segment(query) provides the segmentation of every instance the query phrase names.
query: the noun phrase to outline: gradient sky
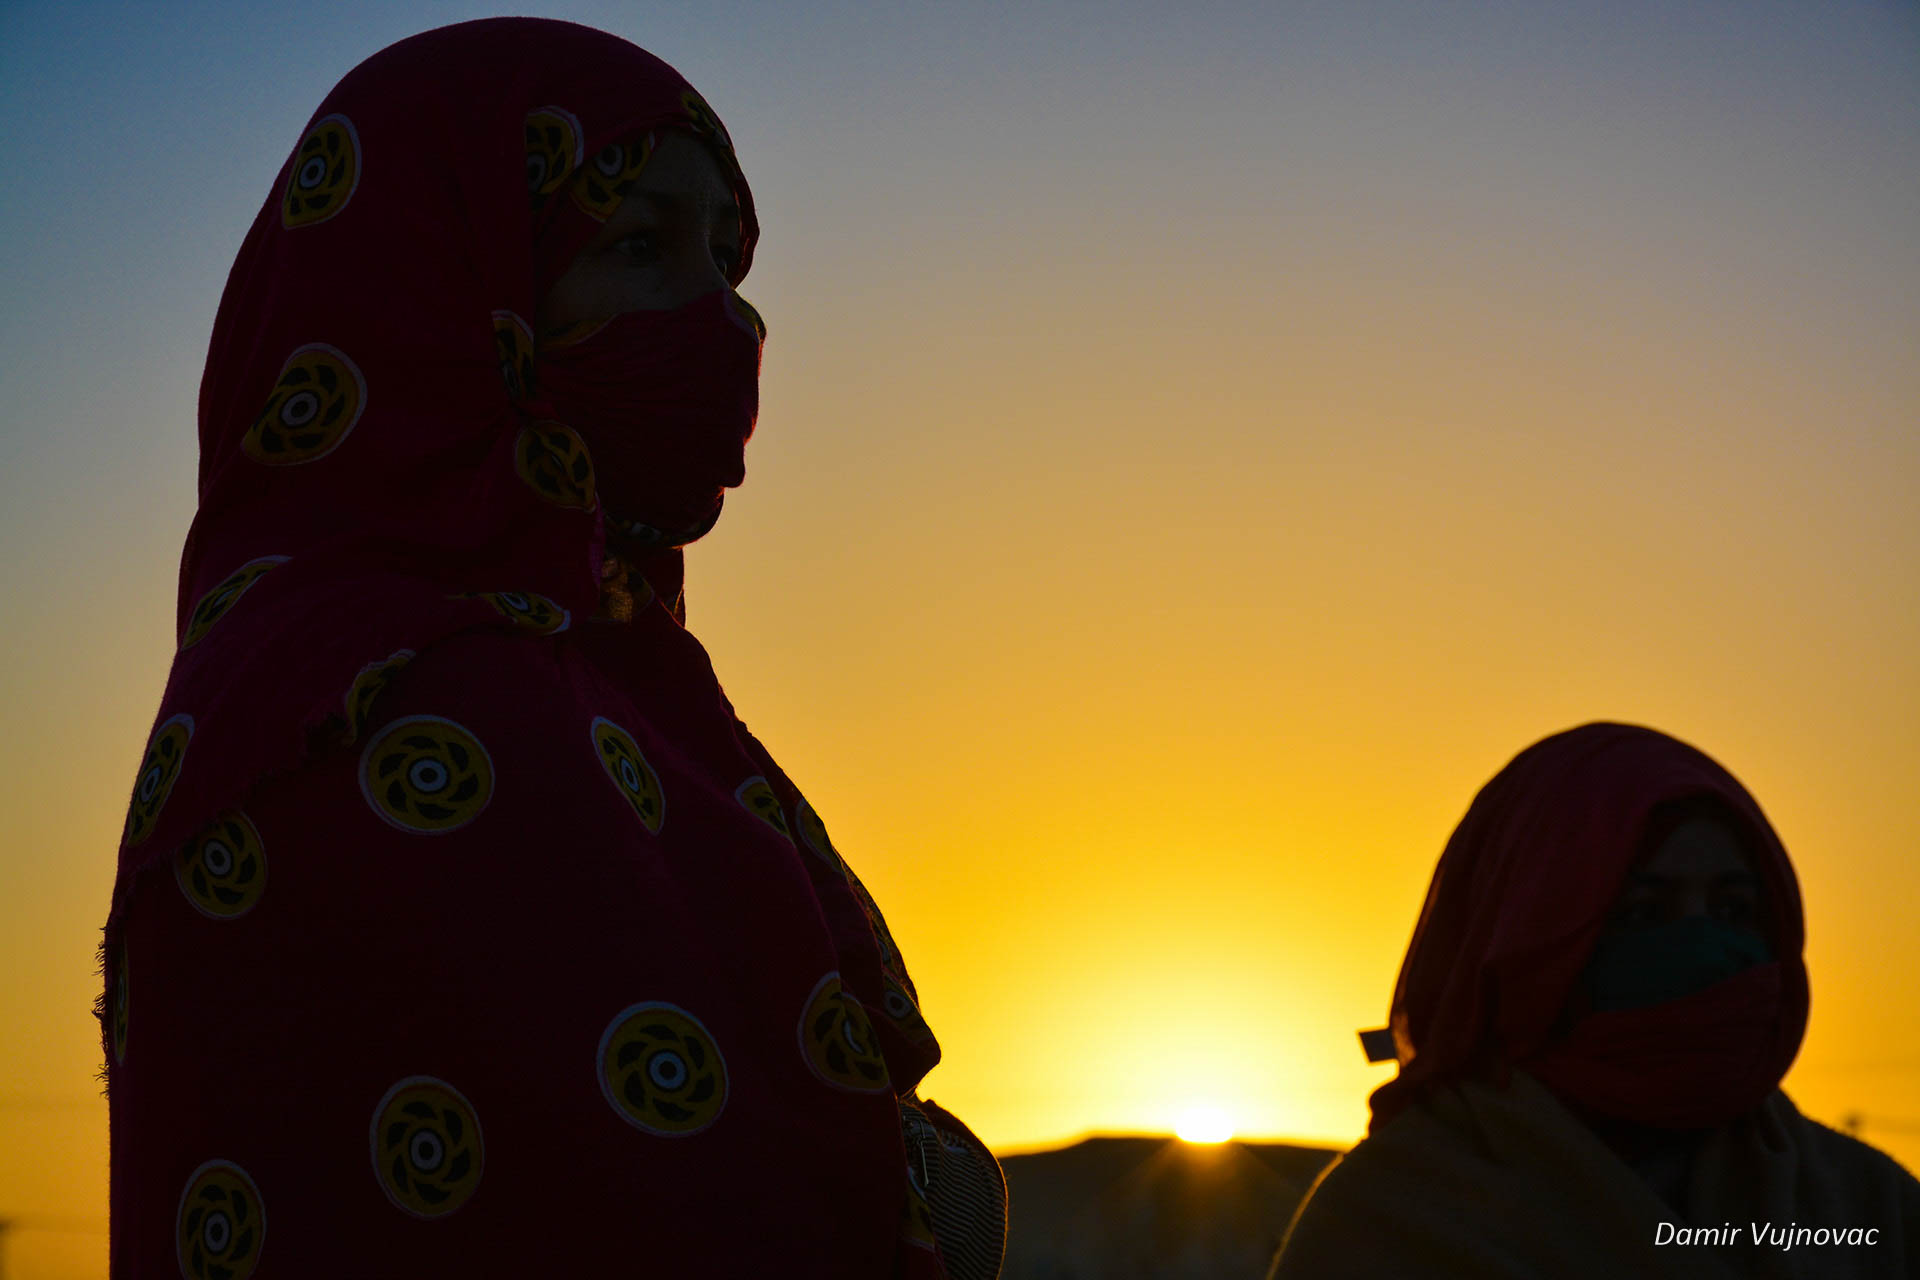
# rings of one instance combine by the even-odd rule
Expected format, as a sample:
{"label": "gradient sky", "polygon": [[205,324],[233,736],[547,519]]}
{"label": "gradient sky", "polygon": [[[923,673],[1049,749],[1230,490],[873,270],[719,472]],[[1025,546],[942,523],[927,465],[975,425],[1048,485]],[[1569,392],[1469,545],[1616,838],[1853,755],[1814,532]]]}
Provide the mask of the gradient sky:
{"label": "gradient sky", "polygon": [[[1814,1014],[1788,1089],[1805,1109],[1920,1165],[1920,811],[1920,414],[1920,9],[1895,3],[1386,2],[891,6],[735,3],[528,5],[625,35],[677,65],[715,104],[739,145],[766,229],[746,291],[771,324],[750,480],[689,560],[690,619],[747,722],[806,790],[889,915],[948,1055],[924,1089],[1006,1151],[1100,1130],[1170,1129],[1189,1106],[1218,1105],[1241,1133],[1350,1143],[1387,1068],[1363,1063],[1353,1030],[1379,1023],[1434,860],[1479,784],[1535,738],[1593,718],[1650,723],[1707,749],[1750,785],[1795,855],[1807,901]],[[12,4],[0,8],[0,105],[10,172],[0,191],[1,318],[0,733],[0,1214],[42,1215],[7,1246],[18,1277],[101,1274],[106,1170],[92,965],[126,799],[169,664],[179,546],[193,511],[195,389],[230,258],[316,104],[354,63],[406,34],[495,11],[464,3],[329,4]]]}

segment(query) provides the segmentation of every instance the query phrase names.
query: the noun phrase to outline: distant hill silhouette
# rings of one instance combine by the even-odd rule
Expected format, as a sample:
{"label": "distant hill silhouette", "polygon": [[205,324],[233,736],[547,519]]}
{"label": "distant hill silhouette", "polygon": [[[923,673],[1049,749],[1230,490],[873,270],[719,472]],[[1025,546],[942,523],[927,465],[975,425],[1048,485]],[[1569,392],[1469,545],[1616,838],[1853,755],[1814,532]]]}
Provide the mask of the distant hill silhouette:
{"label": "distant hill silhouette", "polygon": [[1093,1137],[1063,1149],[1001,1158],[1009,1190],[1010,1224],[1004,1280],[1262,1280],[1298,1200],[1338,1150],[1285,1144],[1231,1142],[1203,1147],[1164,1137]]}

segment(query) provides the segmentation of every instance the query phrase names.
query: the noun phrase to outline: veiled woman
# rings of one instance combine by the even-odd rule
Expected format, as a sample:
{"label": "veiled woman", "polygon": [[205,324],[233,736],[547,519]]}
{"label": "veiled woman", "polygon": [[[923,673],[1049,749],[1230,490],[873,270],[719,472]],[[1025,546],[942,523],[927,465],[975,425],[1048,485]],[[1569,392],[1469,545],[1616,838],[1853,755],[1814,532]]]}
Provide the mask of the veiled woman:
{"label": "veiled woman", "polygon": [[1755,800],[1733,776],[1697,749],[1650,729],[1601,722],[1558,734],[1525,749],[1480,791],[1441,857],[1398,979],[1389,1028],[1399,1076],[1373,1093],[1371,1135],[1327,1169],[1298,1210],[1273,1270],[1276,1277],[1676,1278],[1913,1276],[1920,1267],[1920,1184],[1884,1154],[1803,1117],[1778,1087],[1800,1045],[1809,1009],[1800,890],[1785,850]]}
{"label": "veiled woman", "polygon": [[177,653],[130,806],[105,941],[104,1037],[112,1129],[112,1275],[122,1277],[565,1275],[994,1276],[1006,1209],[998,1165],[964,1126],[914,1091],[940,1053],[887,925],[815,810],[739,721],[685,622],[681,549],[714,526],[755,422],[762,324],[738,293],[758,234],[751,195],[719,118],[673,69],[622,39],[564,22],[497,18],[430,31],[383,50],[343,78],[305,128],[238,254],[215,323],[200,399],[200,504],[182,559]]}

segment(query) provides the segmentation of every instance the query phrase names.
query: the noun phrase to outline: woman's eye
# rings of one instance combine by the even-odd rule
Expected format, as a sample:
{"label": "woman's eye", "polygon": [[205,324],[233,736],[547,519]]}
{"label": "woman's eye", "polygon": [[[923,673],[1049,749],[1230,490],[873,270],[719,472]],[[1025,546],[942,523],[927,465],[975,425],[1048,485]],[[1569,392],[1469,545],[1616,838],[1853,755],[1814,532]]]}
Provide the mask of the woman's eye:
{"label": "woman's eye", "polygon": [[1617,925],[1628,927],[1643,927],[1659,923],[1661,918],[1660,904],[1653,897],[1629,901],[1621,904],[1614,914],[1614,920]]}
{"label": "woman's eye", "polygon": [[636,259],[651,260],[657,251],[652,232],[641,232],[624,237],[615,243],[615,248]]}
{"label": "woman's eye", "polygon": [[1742,897],[1725,897],[1714,903],[1714,914],[1723,921],[1735,924],[1743,924],[1751,922],[1755,916],[1754,903]]}

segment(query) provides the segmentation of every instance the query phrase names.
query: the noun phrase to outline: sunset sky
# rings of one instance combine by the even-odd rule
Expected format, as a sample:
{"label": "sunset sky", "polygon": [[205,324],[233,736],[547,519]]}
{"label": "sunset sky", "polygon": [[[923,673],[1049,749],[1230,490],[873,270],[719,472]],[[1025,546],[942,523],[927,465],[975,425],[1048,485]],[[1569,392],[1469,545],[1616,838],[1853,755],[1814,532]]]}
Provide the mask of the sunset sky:
{"label": "sunset sky", "polygon": [[[725,118],[753,186],[765,232],[744,291],[771,328],[748,482],[689,560],[688,615],[742,716],[809,796],[888,915],[947,1055],[923,1089],[1004,1152],[1101,1131],[1172,1131],[1190,1110],[1216,1108],[1239,1134],[1350,1144],[1391,1067],[1365,1064],[1353,1032],[1379,1023],[1436,856],[1479,785],[1530,741],[1593,718],[1648,723],[1712,753],[1756,793],[1794,856],[1807,902],[1813,1019],[1786,1088],[1804,1110],[1920,1166],[1920,263],[1920,9],[1834,0],[914,5],[737,3],[521,5],[623,34],[680,68]],[[92,966],[126,800],[172,654],[177,566],[194,499],[195,398],[213,315],[234,251],[315,106],[354,63],[414,31],[499,12],[476,4],[10,4],[0,8],[0,120],[3,124],[0,476],[0,806],[0,1215],[38,1216],[6,1244],[12,1280],[103,1275],[106,1167]]]}

